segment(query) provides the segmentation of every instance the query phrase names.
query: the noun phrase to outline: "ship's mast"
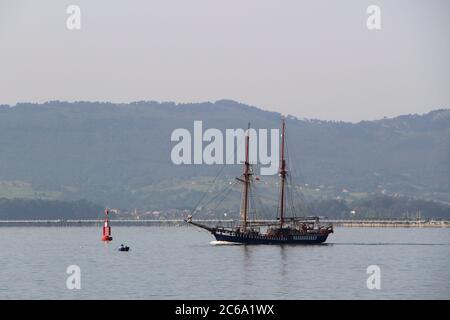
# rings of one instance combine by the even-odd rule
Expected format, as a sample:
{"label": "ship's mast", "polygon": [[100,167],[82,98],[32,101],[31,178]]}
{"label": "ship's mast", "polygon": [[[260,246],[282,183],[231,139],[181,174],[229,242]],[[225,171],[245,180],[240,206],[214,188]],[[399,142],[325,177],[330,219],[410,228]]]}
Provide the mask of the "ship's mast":
{"label": "ship's mast", "polygon": [[[241,205],[241,232],[245,232],[247,228],[247,223],[249,204],[248,197],[251,173],[250,169],[249,154],[249,130],[247,130],[245,137],[245,159],[244,168],[243,179],[237,179],[244,183],[242,204]],[[250,129],[250,123],[247,128]]]}
{"label": "ship's mast", "polygon": [[280,200],[280,229],[284,228],[283,227],[284,221],[285,194],[285,183],[287,171],[286,169],[285,152],[285,120],[283,117],[282,122],[282,129],[280,159],[280,163],[279,172],[281,181]]}

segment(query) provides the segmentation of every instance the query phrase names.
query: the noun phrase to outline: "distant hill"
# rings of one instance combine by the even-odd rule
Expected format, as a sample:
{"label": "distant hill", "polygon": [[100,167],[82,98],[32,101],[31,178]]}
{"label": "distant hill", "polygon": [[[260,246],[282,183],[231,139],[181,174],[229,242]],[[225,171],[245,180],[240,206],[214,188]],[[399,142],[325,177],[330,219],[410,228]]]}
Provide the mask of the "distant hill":
{"label": "distant hill", "polygon": [[[138,102],[127,104],[118,104],[91,102],[51,102],[43,104],[22,103],[13,107],[0,106],[0,197],[11,198],[66,200],[85,199],[111,207],[160,209],[192,207],[202,195],[208,183],[218,173],[218,166],[173,165],[170,160],[170,152],[175,143],[170,142],[171,132],[177,128],[193,129],[193,120],[203,120],[204,128],[245,128],[250,120],[254,128],[279,128],[280,114],[263,110],[228,100],[212,103],[184,104],[149,102]],[[312,199],[331,199],[337,197],[356,197],[371,193],[396,194],[450,203],[450,109],[441,109],[422,115],[405,115],[390,119],[354,123],[300,119],[288,117],[287,122],[291,161],[298,170],[298,182],[304,186],[306,196]],[[223,172],[229,178],[240,173],[240,166],[234,165]],[[269,188],[273,179],[267,178]]]}
{"label": "distant hill", "polygon": [[315,201],[310,205],[312,212],[331,218],[344,219],[422,219],[429,219],[436,218],[450,220],[450,205],[438,203],[434,201],[417,200],[406,197],[396,197],[377,194],[350,202],[343,200],[330,199],[328,200]]}

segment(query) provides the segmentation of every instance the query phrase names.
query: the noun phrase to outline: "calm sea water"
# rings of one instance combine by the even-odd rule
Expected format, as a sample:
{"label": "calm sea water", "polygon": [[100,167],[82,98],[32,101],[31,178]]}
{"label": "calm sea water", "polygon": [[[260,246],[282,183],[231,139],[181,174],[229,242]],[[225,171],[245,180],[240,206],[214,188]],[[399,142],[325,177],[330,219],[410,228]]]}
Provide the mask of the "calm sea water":
{"label": "calm sea water", "polygon": [[[96,227],[0,227],[0,299],[245,299],[450,299],[450,229],[386,228],[336,228],[326,245],[308,246],[271,246],[211,245],[212,237],[207,233],[194,228],[174,227],[113,227],[114,242],[104,244],[99,240],[101,231]],[[78,265],[81,269],[81,290],[68,290],[66,286],[66,270],[69,265]],[[366,270],[369,265],[378,265],[381,269],[381,290],[369,290],[366,285],[367,276]],[[115,249],[122,241],[133,249],[129,252],[120,252]]]}

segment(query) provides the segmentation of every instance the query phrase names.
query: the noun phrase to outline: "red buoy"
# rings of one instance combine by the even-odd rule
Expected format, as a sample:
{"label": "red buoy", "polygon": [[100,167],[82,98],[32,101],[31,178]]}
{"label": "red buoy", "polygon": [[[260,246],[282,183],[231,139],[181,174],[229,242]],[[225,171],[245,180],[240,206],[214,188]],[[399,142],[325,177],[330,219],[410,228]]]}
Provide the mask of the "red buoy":
{"label": "red buoy", "polygon": [[108,214],[109,216],[109,210],[107,209],[105,209],[105,218],[103,228],[102,239],[100,240],[105,241],[110,241],[113,239],[111,235],[111,228],[109,224],[109,219]]}

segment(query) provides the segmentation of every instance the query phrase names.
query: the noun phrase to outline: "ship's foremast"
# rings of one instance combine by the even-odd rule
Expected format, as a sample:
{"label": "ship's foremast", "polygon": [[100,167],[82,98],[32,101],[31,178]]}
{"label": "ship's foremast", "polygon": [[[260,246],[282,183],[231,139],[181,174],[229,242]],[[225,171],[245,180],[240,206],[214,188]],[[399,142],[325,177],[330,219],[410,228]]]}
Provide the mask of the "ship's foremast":
{"label": "ship's foremast", "polygon": [[249,207],[249,190],[251,178],[252,173],[250,169],[249,152],[249,135],[250,123],[248,129],[246,133],[245,140],[245,157],[243,177],[242,179],[238,178],[237,179],[244,184],[243,191],[243,196],[241,206],[241,215],[240,232],[246,232],[247,228],[248,215]]}

